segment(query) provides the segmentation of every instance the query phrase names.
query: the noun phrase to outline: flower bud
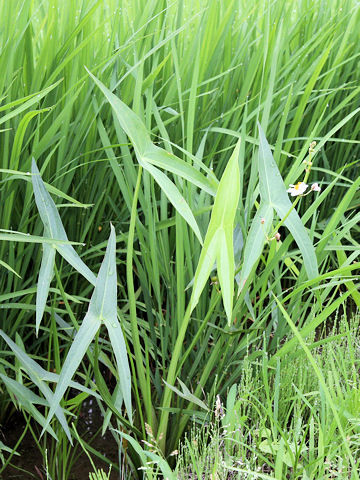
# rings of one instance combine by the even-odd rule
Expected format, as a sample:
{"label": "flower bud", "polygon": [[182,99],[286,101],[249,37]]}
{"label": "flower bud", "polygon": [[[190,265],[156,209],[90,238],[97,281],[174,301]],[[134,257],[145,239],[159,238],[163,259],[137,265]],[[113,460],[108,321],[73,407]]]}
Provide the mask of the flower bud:
{"label": "flower bud", "polygon": [[317,192],[321,191],[321,189],[318,184],[319,183],[315,183],[311,185],[311,191],[315,191]]}

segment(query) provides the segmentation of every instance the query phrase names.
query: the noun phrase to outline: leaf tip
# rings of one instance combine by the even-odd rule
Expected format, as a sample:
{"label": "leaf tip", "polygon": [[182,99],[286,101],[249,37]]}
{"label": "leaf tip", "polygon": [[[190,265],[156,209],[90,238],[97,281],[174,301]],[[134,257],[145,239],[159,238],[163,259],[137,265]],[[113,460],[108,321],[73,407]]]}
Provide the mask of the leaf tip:
{"label": "leaf tip", "polygon": [[34,157],[32,157],[31,170],[33,175],[34,174],[39,174],[39,171]]}

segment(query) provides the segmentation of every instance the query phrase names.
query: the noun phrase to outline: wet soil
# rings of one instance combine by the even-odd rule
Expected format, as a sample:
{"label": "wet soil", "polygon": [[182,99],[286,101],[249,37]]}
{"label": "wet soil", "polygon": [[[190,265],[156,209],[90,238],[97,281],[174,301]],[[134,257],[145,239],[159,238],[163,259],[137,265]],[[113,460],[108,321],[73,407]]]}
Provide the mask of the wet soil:
{"label": "wet soil", "polygon": [[[112,435],[108,430],[102,438],[100,429],[102,422],[101,413],[96,404],[92,403],[84,406],[78,419],[77,430],[81,438],[108,459],[112,465],[110,480],[119,480],[118,467],[118,451],[117,444]],[[46,480],[45,461],[31,433],[28,429],[17,450],[20,456],[14,455],[10,463],[0,475],[0,480],[28,480],[33,479]],[[93,471],[89,459],[75,439],[73,448],[67,441],[66,446],[74,457],[74,463],[68,475],[64,476],[58,473],[56,477],[50,480],[61,480],[65,478],[69,480],[89,480],[89,473]],[[0,439],[8,448],[13,448],[21,436],[26,427],[26,423],[21,413],[15,413],[5,425],[1,427]],[[102,468],[106,474],[109,470],[109,464],[98,459],[95,455],[90,453],[93,463],[97,469]],[[55,439],[51,439],[47,445],[48,453],[48,462],[59,462],[63,458],[53,459],[49,458],[51,450],[54,446]],[[38,425],[32,424],[31,425],[38,438],[40,438],[41,429]],[[6,461],[10,454],[3,452]]]}

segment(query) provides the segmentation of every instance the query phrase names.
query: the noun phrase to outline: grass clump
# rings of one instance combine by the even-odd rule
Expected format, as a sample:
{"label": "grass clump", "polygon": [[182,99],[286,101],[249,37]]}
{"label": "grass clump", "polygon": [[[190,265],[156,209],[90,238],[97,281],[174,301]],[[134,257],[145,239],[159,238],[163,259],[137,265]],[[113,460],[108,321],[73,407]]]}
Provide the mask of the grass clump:
{"label": "grass clump", "polygon": [[[240,383],[232,387],[224,398],[224,404],[219,407],[219,399],[212,415],[202,427],[194,424],[194,429],[181,445],[177,466],[177,479],[214,479],[279,478],[298,479],[357,478],[338,430],[335,421],[315,373],[302,350],[298,347],[279,361],[275,369],[269,368],[266,353],[262,351],[256,360],[250,360],[251,354],[243,362],[243,376]],[[352,319],[350,328],[348,320],[343,317],[327,336],[318,340],[318,347],[313,348],[313,356],[326,377],[326,383],[336,404],[351,452],[358,468],[359,456],[359,425],[358,410],[360,399],[359,380],[359,367],[360,357],[359,342],[352,339],[359,337],[359,317]]]}

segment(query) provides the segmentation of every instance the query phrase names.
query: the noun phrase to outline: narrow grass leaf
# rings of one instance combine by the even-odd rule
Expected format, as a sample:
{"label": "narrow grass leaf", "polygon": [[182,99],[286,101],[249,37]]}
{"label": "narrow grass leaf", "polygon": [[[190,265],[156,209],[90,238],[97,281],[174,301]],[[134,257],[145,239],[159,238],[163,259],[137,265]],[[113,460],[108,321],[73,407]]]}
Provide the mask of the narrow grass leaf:
{"label": "narrow grass leaf", "polygon": [[12,118],[18,115],[35,104],[40,102],[41,99],[45,96],[58,85],[62,82],[62,79],[57,82],[42,90],[32,95],[8,104],[0,108],[0,111],[11,108],[13,106],[21,102],[25,102],[23,104],[6,115],[2,116],[0,120],[0,125],[6,122]]}
{"label": "narrow grass leaf", "polygon": [[7,263],[1,260],[0,261],[0,265],[2,266],[10,272],[17,276],[19,278],[21,278],[21,276]]}
{"label": "narrow grass leaf", "polygon": [[335,231],[345,212],[357,191],[360,185],[360,175],[348,189],[338,205],[326,226],[319,242],[317,246],[317,253],[324,256],[323,251],[327,243],[331,240],[332,236]]}
{"label": "narrow grass leaf", "polygon": [[[0,335],[6,342],[12,350],[22,366],[24,370],[29,376],[33,383],[37,386],[44,396],[50,406],[53,397],[53,393],[46,383],[45,383],[42,375],[43,369],[23,350],[14,342],[0,329]],[[65,432],[70,442],[72,442],[70,432],[62,408],[58,405],[54,412]],[[42,426],[45,431],[49,424],[49,422]]]}
{"label": "narrow grass leaf", "polygon": [[3,241],[31,243],[40,243],[54,245],[61,245],[65,244],[72,245],[70,244],[83,245],[79,242],[62,241],[63,240],[46,237],[31,235],[26,233],[5,231],[6,230],[0,230],[0,240]]}
{"label": "narrow grass leaf", "polygon": [[[304,351],[316,375],[325,395],[328,404],[332,412],[336,425],[343,440],[343,444],[349,460],[355,472],[356,469],[355,460],[350,450],[349,443],[344,430],[338,413],[338,409],[334,401],[325,379],[322,371],[318,365],[309,348],[306,344],[301,334],[288,314],[282,304],[274,294],[274,297],[280,309],[291,329],[296,339],[299,343]],[[357,474],[354,478],[360,478]]]}

